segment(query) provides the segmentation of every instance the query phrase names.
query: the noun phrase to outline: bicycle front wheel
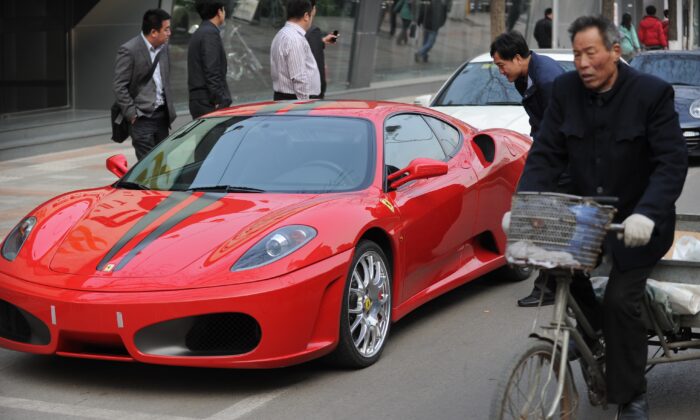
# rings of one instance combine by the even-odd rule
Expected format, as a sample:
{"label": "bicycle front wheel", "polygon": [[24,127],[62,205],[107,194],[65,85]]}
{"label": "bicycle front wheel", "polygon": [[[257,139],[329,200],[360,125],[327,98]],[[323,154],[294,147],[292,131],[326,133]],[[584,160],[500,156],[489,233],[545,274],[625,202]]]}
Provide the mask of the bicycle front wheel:
{"label": "bicycle front wheel", "polygon": [[557,399],[557,393],[559,385],[560,353],[559,349],[553,356],[553,347],[551,343],[543,340],[531,338],[526,342],[524,347],[507,366],[499,383],[491,408],[491,419],[504,420],[516,419],[520,420],[545,419],[552,406],[558,405],[553,418],[574,419],[578,401],[568,364],[561,397]]}

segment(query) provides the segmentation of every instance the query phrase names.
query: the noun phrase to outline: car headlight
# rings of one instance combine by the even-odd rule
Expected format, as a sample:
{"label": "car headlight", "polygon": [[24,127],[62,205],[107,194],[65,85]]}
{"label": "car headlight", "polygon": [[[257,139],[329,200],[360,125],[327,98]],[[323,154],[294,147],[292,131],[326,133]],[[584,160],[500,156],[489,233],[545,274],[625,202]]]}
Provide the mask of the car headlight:
{"label": "car headlight", "polygon": [[28,217],[21,221],[8,235],[3,244],[1,253],[3,257],[9,261],[13,261],[17,256],[22,247],[35,225],[37,220],[35,217]]}
{"label": "car headlight", "polygon": [[308,226],[300,225],[290,225],[276,230],[266,236],[260,241],[246,252],[232,267],[230,271],[241,271],[262,266],[280,259],[292,253],[307,243],[316,236],[316,230]]}
{"label": "car headlight", "polygon": [[698,99],[691,103],[690,107],[689,108],[689,112],[692,117],[700,119],[700,99]]}

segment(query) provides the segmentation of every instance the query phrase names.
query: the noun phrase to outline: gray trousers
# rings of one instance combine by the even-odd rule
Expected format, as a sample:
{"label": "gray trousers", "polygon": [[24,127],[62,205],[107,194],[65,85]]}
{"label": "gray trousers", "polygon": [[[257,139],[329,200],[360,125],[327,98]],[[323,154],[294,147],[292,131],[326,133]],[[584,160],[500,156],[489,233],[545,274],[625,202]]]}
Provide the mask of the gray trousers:
{"label": "gray trousers", "polygon": [[143,116],[139,117],[130,128],[131,132],[132,143],[135,150],[137,159],[139,161],[164,139],[169,135],[169,120],[167,107],[161,106],[149,117]]}

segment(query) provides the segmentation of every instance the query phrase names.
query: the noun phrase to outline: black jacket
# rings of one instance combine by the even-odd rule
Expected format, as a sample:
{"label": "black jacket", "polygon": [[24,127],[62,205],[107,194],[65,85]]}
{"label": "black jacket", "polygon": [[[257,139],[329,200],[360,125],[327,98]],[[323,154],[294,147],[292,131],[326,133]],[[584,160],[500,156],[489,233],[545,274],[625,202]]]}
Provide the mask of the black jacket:
{"label": "black jacket", "polygon": [[546,111],[539,134],[533,143],[518,187],[518,191],[555,191],[557,178],[568,166],[572,183],[570,193],[585,196],[615,196],[619,198],[615,221],[620,222],[633,213],[643,214],[655,222],[655,229],[650,243],[642,247],[628,248],[612,234],[607,236],[606,245],[612,252],[616,264],[623,271],[655,264],[666,253],[673,241],[675,222],[675,202],[682,190],[687,171],[687,147],[679,126],[678,116],[674,108],[674,91],[669,84],[653,76],[638,72],[625,64],[618,64],[618,78],[610,91],[597,95],[585,88],[577,72],[566,73],[555,80],[550,104]]}
{"label": "black jacket", "polygon": [[221,38],[219,29],[207,19],[203,22],[191,37],[188,48],[188,87],[190,100],[208,100],[212,105],[217,104],[221,107],[225,107],[231,105],[231,95],[226,81],[227,65],[226,56]]}
{"label": "black jacket", "polygon": [[417,22],[419,25],[423,25],[423,28],[428,31],[438,31],[444,24],[446,22],[447,16],[451,8],[451,0],[428,0],[421,3],[421,6],[419,10],[419,14]]}
{"label": "black jacket", "polygon": [[552,48],[552,21],[546,17],[537,21],[534,30],[534,38],[536,39],[539,48]]}
{"label": "black jacket", "polygon": [[316,61],[320,76],[321,86],[321,92],[319,97],[323,99],[326,89],[325,59],[324,54],[325,45],[323,41],[323,37],[326,36],[317,26],[313,26],[307,31],[305,36],[310,46],[312,54]]}
{"label": "black jacket", "polygon": [[[555,61],[550,57],[539,55],[532,51],[530,61],[528,68],[528,76],[516,80],[515,86],[523,98],[522,101],[523,106],[529,117],[529,121],[531,128],[531,136],[534,138],[539,130],[545,111],[549,103],[552,92],[552,86],[555,78],[564,73],[563,68]],[[528,77],[533,81],[532,85],[528,88]]]}

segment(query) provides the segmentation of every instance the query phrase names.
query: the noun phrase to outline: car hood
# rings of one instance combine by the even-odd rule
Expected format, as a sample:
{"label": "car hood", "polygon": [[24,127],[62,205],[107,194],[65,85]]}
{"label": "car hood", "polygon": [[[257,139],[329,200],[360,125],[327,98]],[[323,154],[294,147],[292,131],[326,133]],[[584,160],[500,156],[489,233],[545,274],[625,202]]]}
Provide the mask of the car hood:
{"label": "car hood", "polygon": [[507,105],[509,106],[439,106],[431,108],[449,115],[467,123],[472,126],[480,130],[491,128],[506,128],[526,135],[530,135],[529,117],[522,106]]}
{"label": "car hood", "polygon": [[674,85],[675,97],[675,109],[679,116],[679,121],[683,127],[689,126],[693,127],[700,126],[700,120],[689,114],[690,105],[696,100],[700,99],[700,86],[682,86]]}
{"label": "car hood", "polygon": [[[180,287],[197,287],[196,275],[207,268],[201,261],[225,248],[235,239],[236,246],[232,253],[228,248],[217,270],[231,275],[228,269],[242,253],[278,225],[283,226],[286,219],[329,200],[331,195],[229,194],[145,191],[124,190],[108,188],[101,194],[96,194],[91,200],[63,199],[60,210],[40,219],[31,244],[33,260],[40,266],[47,266],[55,275],[40,276],[40,282],[50,286],[74,289],[130,291],[173,289],[173,280]],[[148,278],[167,278],[194,264],[197,269],[190,269],[178,279],[143,281]],[[34,213],[41,215],[47,207],[56,207],[56,202],[49,202]],[[131,285],[116,280],[125,278],[143,279]]]}

